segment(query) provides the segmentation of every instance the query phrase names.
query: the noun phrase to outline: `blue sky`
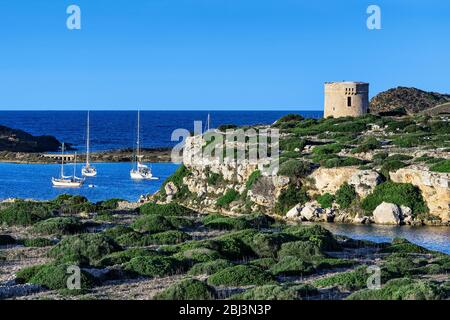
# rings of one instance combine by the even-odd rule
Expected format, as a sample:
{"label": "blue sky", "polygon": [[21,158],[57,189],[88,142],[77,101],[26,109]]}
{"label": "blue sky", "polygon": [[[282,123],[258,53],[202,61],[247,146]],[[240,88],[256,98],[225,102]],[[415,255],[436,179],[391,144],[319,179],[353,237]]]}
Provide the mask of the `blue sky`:
{"label": "blue sky", "polygon": [[[321,110],[323,106],[323,83],[327,81],[354,80],[371,82],[371,95],[395,86],[413,86],[428,90],[449,92],[450,13],[450,2],[442,0],[347,0],[343,1],[269,0],[53,0],[0,0],[0,110],[13,109],[149,109],[167,110],[180,109],[226,110],[236,109]],[[66,27],[66,8],[71,4],[78,4],[82,11],[82,31],[69,31]],[[369,4],[378,4],[382,11],[382,30],[369,31],[366,26],[366,10]]]}

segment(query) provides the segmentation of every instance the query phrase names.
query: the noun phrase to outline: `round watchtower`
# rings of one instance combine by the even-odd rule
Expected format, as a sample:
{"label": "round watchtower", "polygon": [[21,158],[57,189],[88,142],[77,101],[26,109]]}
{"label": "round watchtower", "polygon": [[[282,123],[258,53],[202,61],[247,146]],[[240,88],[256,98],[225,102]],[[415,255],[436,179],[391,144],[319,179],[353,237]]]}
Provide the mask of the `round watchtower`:
{"label": "round watchtower", "polygon": [[332,116],[336,118],[350,116],[355,117],[367,114],[369,103],[369,84],[362,82],[329,82],[325,84],[325,95],[324,118]]}

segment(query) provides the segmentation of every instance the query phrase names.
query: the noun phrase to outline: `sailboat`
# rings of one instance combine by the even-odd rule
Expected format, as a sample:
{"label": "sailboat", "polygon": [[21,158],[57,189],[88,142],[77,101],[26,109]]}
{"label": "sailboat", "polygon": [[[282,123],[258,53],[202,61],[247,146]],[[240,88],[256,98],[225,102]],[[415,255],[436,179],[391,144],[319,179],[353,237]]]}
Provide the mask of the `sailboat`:
{"label": "sailboat", "polygon": [[90,165],[90,113],[88,110],[87,121],[87,130],[86,151],[86,163],[84,167],[83,165],[82,171],[82,175],[88,177],[93,177],[97,175],[97,172],[96,168]]}
{"label": "sailboat", "polygon": [[60,178],[52,178],[52,183],[54,187],[59,187],[74,188],[81,187],[84,181],[85,180],[77,177],[76,176],[76,155],[75,153],[74,164],[74,171],[72,176],[65,176],[64,173],[64,142],[61,149],[62,151],[61,163],[61,167]]}
{"label": "sailboat", "polygon": [[137,137],[136,156],[135,167],[130,171],[130,175],[132,179],[137,180],[158,180],[159,178],[153,176],[152,172],[150,167],[141,162],[143,157],[140,153],[140,111],[138,111],[138,116]]}

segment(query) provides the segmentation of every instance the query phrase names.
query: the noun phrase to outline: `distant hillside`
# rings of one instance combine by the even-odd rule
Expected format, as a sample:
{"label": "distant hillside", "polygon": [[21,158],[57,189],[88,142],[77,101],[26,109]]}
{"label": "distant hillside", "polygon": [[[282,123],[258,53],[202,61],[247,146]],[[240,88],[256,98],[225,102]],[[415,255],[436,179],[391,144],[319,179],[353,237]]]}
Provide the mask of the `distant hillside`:
{"label": "distant hillside", "polygon": [[[414,114],[422,112],[443,104],[450,102],[450,95],[433,92],[427,92],[416,88],[398,87],[381,93],[371,99],[370,104],[370,112],[374,114],[390,114],[394,115],[409,114]],[[435,110],[441,110],[439,107]]]}
{"label": "distant hillside", "polygon": [[21,130],[13,129],[0,125],[0,151],[23,152],[43,152],[58,151],[61,144],[55,137],[51,136],[34,136],[25,132]]}

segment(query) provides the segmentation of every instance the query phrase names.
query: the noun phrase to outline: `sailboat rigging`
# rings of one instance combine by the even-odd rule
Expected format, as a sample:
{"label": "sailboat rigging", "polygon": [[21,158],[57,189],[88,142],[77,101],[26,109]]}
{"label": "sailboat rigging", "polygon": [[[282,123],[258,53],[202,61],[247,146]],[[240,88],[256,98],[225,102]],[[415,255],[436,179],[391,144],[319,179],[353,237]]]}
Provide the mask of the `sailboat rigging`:
{"label": "sailboat rigging", "polygon": [[86,163],[84,167],[83,165],[82,171],[82,175],[88,177],[93,177],[97,175],[97,171],[96,168],[90,165],[90,113],[88,110],[87,121],[87,129],[86,150]]}
{"label": "sailboat rigging", "polygon": [[153,176],[152,172],[150,167],[141,162],[143,157],[140,153],[140,111],[138,111],[137,136],[136,152],[135,161],[135,167],[130,171],[130,175],[132,179],[137,180],[158,180],[159,178]]}
{"label": "sailboat rigging", "polygon": [[84,179],[83,179],[76,177],[76,161],[77,155],[75,152],[74,163],[74,167],[73,176],[65,176],[64,173],[64,144],[63,142],[61,149],[62,150],[61,155],[61,166],[60,177],[58,178],[52,178],[52,182],[53,186],[58,187],[76,188],[81,186],[84,182]]}

